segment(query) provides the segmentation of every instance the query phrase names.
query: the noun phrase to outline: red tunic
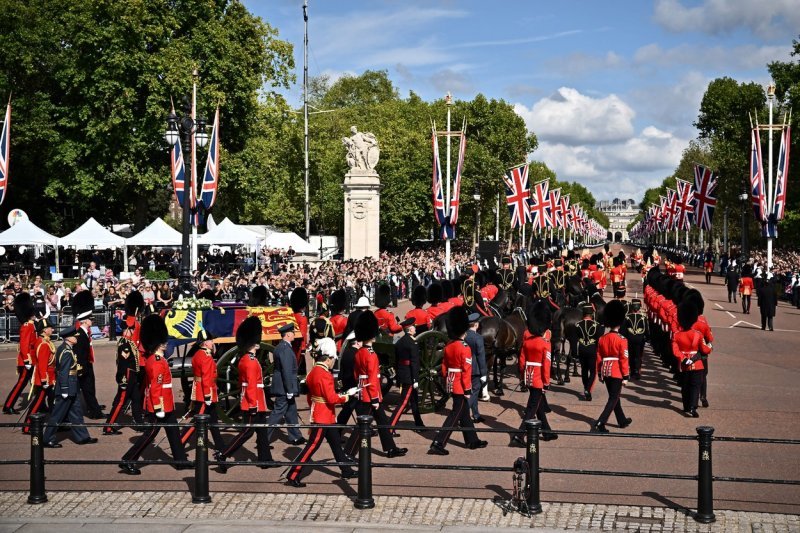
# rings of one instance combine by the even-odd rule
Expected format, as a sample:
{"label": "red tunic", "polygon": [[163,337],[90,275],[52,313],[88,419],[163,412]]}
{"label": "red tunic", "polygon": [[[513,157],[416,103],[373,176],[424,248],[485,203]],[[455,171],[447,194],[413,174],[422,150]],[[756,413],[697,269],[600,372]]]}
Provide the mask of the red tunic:
{"label": "red tunic", "polygon": [[679,280],[683,280],[684,279],[685,271],[685,267],[683,264],[679,264],[674,266],[674,275],[675,279]]}
{"label": "red tunic", "polygon": [[714,337],[711,329],[704,315],[699,315],[698,319],[692,327],[691,329],[699,331],[703,336],[703,338],[706,344],[712,344],[714,340]]}
{"label": "red tunic", "polygon": [[493,300],[497,294],[499,289],[495,285],[491,284],[488,284],[481,289],[480,288],[480,292],[484,299],[484,300],[489,301]]}
{"label": "red tunic", "polygon": [[623,269],[620,265],[616,267],[612,268],[610,272],[611,278],[612,283],[620,284],[625,281],[625,274]]}
{"label": "red tunic", "polygon": [[42,385],[46,383],[49,385],[55,385],[55,350],[54,346],[51,342],[40,337],[37,339],[35,351],[36,359],[36,369],[34,381],[34,385]]}
{"label": "red tunic", "polygon": [[363,346],[356,352],[354,366],[354,376],[358,382],[361,388],[360,395],[360,401],[367,403],[380,402],[382,398],[380,371],[378,357],[371,346]]}
{"label": "red tunic", "polygon": [[308,335],[308,319],[303,312],[293,314],[298,326],[299,334],[297,335],[292,343],[292,347],[295,353],[296,358],[299,364],[302,352],[306,351]]}
{"label": "red tunic", "polygon": [[250,354],[245,354],[238,363],[239,379],[241,394],[240,408],[242,412],[246,412],[253,408],[257,409],[258,412],[266,412],[266,400],[264,390],[264,383],[261,365],[254,355]]}
{"label": "red tunic", "polygon": [[739,292],[743,295],[752,295],[754,291],[754,285],[752,277],[744,277],[740,279],[739,288]]}
{"label": "red tunic", "polygon": [[145,397],[145,408],[151,413],[161,411],[168,413],[174,411],[174,403],[172,387],[173,386],[171,373],[167,359],[157,354],[151,356],[146,369],[147,377],[147,389]]}
{"label": "red tunic", "polygon": [[447,311],[441,304],[431,305],[427,310],[431,320],[432,321],[437,317]]}
{"label": "red tunic", "polygon": [[448,343],[444,350],[442,365],[442,374],[445,378],[447,392],[459,395],[463,395],[471,391],[472,384],[471,380],[472,370],[472,353],[468,345],[462,340],[456,340]]}
{"label": "red tunic", "polygon": [[612,331],[605,334],[599,339],[598,343],[596,364],[598,374],[604,378],[609,377],[623,379],[627,379],[629,375],[628,346],[627,339],[616,331]]}
{"label": "red tunic", "polygon": [[532,336],[523,343],[519,358],[519,367],[520,373],[523,377],[526,386],[540,389],[550,384],[551,352],[551,343],[539,336],[534,337]]}
{"label": "red tunic", "polygon": [[29,320],[20,326],[19,333],[19,339],[20,337],[17,361],[17,366],[23,366],[26,364],[33,364],[35,355],[34,349],[37,337],[33,320]]}
{"label": "red tunic", "polygon": [[418,307],[411,310],[405,315],[405,319],[412,318],[416,321],[414,322],[415,326],[425,326],[430,328],[432,324],[432,320],[430,315],[426,309]]}
{"label": "red tunic", "polygon": [[336,424],[335,405],[347,402],[347,396],[337,394],[335,390],[333,375],[324,363],[316,363],[305,379],[308,390],[308,401],[310,408],[310,422],[318,424]]}
{"label": "red tunic", "polygon": [[[672,344],[673,355],[678,359],[680,371],[684,372],[688,371],[701,370],[705,368],[702,360],[696,355],[699,353],[707,356],[710,352],[710,348],[704,343],[702,333],[693,329],[686,331],[680,331],[674,334]],[[683,362],[696,356],[696,361],[688,365]]]}
{"label": "red tunic", "polygon": [[402,328],[397,321],[394,314],[385,309],[381,308],[381,309],[376,310],[374,314],[378,322],[379,328],[385,332],[392,334],[401,332]]}
{"label": "red tunic", "polygon": [[203,348],[196,351],[192,359],[192,365],[194,380],[191,395],[191,400],[201,402],[206,401],[217,402],[218,398],[217,379],[217,366],[211,354]]}
{"label": "red tunic", "polygon": [[333,328],[334,334],[337,338],[342,335],[346,327],[347,321],[347,317],[342,314],[336,314],[331,317],[330,321]]}

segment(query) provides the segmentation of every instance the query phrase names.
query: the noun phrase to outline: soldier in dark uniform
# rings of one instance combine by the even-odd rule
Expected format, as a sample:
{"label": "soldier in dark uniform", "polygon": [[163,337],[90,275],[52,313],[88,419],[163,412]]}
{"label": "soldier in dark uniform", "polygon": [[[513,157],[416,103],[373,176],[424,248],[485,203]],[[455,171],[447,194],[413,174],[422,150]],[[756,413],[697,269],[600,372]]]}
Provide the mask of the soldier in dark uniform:
{"label": "soldier in dark uniform", "polygon": [[487,366],[484,339],[477,331],[479,325],[480,315],[477,313],[468,314],[469,328],[464,340],[470,348],[472,355],[472,371],[471,376],[472,384],[471,393],[468,403],[470,407],[473,424],[485,421],[479,412],[478,403],[482,388],[488,379],[488,370]]}
{"label": "soldier in dark uniform", "polygon": [[74,350],[82,369],[78,374],[78,379],[87,413],[87,419],[103,419],[107,416],[101,411],[105,406],[99,404],[96,397],[96,392],[94,368],[94,355],[91,337],[92,318],[94,307],[94,300],[90,291],[82,290],[74,296],[72,306],[72,311],[78,328],[77,339]]}
{"label": "soldier in dark uniform", "polygon": [[[268,419],[267,424],[281,424],[285,418],[286,424],[300,424],[297,410],[296,399],[299,393],[298,372],[298,366],[292,350],[292,343],[295,335],[294,328],[285,327],[280,329],[282,338],[276,347],[273,355],[274,367],[270,391],[274,398],[275,405]],[[306,441],[299,429],[295,427],[288,427],[287,431],[290,438],[290,444],[295,445],[305,444]],[[275,428],[268,428],[268,440],[270,439]]]}
{"label": "soldier in dark uniform", "polygon": [[114,426],[127,405],[131,406],[132,414],[135,422],[140,425],[143,421],[142,412],[143,405],[139,385],[140,363],[140,355],[137,345],[123,335],[117,342],[117,357],[116,361],[117,369],[115,377],[118,389],[103,431],[104,435],[120,434],[122,432]]}
{"label": "soldier in dark uniform", "polygon": [[393,429],[397,424],[400,417],[410,405],[416,427],[424,427],[418,404],[418,393],[420,361],[419,347],[415,341],[416,329],[415,318],[411,317],[400,323],[406,334],[395,343],[396,365],[397,363],[396,376],[397,382],[401,387],[399,402],[390,418],[390,423]]}
{"label": "soldier in dark uniform", "polygon": [[582,320],[577,323],[576,328],[578,332],[577,352],[581,367],[581,375],[584,392],[583,397],[578,398],[582,401],[591,401],[592,397],[591,393],[595,382],[596,372],[597,343],[604,332],[604,328],[601,324],[594,320],[594,307],[590,304],[585,304],[580,307],[583,315]]}
{"label": "soldier in dark uniform", "polygon": [[624,324],[621,331],[628,341],[631,376],[632,379],[640,379],[641,366],[645,342],[649,334],[649,330],[647,317],[641,306],[641,299],[633,299],[630,303]]}
{"label": "soldier in dark uniform", "polygon": [[[339,379],[343,389],[348,390],[353,387],[357,387],[358,383],[354,374],[354,367],[355,355],[362,345],[362,341],[356,340],[354,331],[350,331],[344,340],[345,346],[341,353],[341,357],[339,361]],[[337,424],[342,425],[347,425],[354,410],[358,402],[358,396],[354,395],[349,397],[337,416]],[[350,316],[354,314],[360,314],[360,312],[353,312]]]}

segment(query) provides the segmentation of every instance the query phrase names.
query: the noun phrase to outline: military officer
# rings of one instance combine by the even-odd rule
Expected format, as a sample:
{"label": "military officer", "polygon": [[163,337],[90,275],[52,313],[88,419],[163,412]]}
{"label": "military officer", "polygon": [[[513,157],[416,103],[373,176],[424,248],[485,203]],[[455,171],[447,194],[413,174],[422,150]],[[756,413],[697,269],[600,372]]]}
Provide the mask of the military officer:
{"label": "military officer", "polygon": [[410,405],[416,427],[424,427],[418,404],[418,394],[420,363],[419,348],[415,340],[416,331],[415,318],[411,317],[400,323],[405,333],[395,344],[395,351],[397,367],[396,379],[401,388],[400,399],[390,420],[392,428],[396,426],[400,417]]}
{"label": "military officer", "polygon": [[612,412],[616,415],[617,421],[620,428],[626,428],[632,423],[632,419],[625,416],[620,399],[622,387],[627,385],[630,373],[629,369],[627,340],[620,334],[619,330],[625,319],[625,308],[623,303],[617,300],[611,300],[603,310],[605,325],[611,330],[602,336],[598,342],[596,365],[600,381],[605,383],[608,394],[608,398],[605,408],[596,422],[592,427],[592,432],[603,433],[609,432],[605,425]]}
{"label": "military officer", "polygon": [[596,375],[596,362],[598,341],[602,336],[604,332],[604,328],[601,324],[594,320],[594,307],[590,304],[582,304],[581,309],[583,316],[582,320],[577,323],[576,328],[578,332],[577,347],[577,353],[581,366],[581,375],[584,392],[583,396],[579,398],[582,401],[591,401]]}
{"label": "military officer", "polygon": [[641,307],[642,303],[640,299],[636,298],[631,300],[623,327],[621,329],[623,335],[628,340],[630,362],[631,378],[637,380],[641,378],[641,367],[645,343],[649,333],[649,330],[647,317]]}
{"label": "military officer", "polygon": [[28,407],[26,417],[26,424],[21,431],[25,434],[29,433],[30,416],[41,411],[49,412],[52,408],[54,400],[55,368],[55,347],[50,339],[53,329],[45,318],[35,320],[35,329],[38,336],[35,343],[34,354],[35,354],[33,376],[33,398]]}
{"label": "military officer", "polygon": [[379,329],[384,333],[392,337],[397,333],[401,332],[403,329],[397,321],[395,315],[387,310],[391,302],[391,289],[387,284],[382,284],[378,286],[375,298],[375,304],[378,309],[374,313],[379,325]]}
{"label": "military officer", "polygon": [[112,407],[103,430],[104,435],[121,434],[120,430],[114,427],[120,414],[124,411],[127,405],[131,406],[132,415],[136,424],[143,424],[143,405],[140,384],[140,353],[136,344],[129,338],[123,335],[117,342],[117,369],[115,377],[117,384],[117,393],[112,404]]}
{"label": "military officer", "polygon": [[470,349],[472,355],[471,392],[469,399],[469,403],[473,423],[482,423],[484,420],[479,411],[478,403],[482,388],[488,379],[488,373],[484,341],[483,337],[477,332],[481,315],[477,313],[468,314],[469,328],[464,339]]}
{"label": "military officer", "polygon": [[[358,381],[354,373],[355,355],[362,346],[362,342],[355,339],[355,335],[354,331],[350,331],[345,339],[345,346],[341,353],[341,358],[339,361],[339,378],[344,389],[348,390],[358,385]],[[345,425],[349,423],[350,418],[358,403],[358,399],[357,394],[349,397],[337,416],[337,424],[341,425]]]}
{"label": "military officer", "polygon": [[[291,348],[293,342],[295,338],[295,331],[292,324],[287,324],[278,329],[282,339],[276,347],[273,355],[274,367],[270,391],[274,398],[274,407],[269,416],[268,424],[280,424],[285,420],[287,424],[299,425],[299,420],[296,402],[299,392],[298,367]],[[304,445],[306,441],[299,429],[295,427],[288,427],[287,431],[292,445]],[[274,428],[268,428],[267,439],[271,440]]]}
{"label": "military officer", "polygon": [[[190,397],[192,402],[191,409],[193,414],[209,414],[209,430],[212,436],[215,450],[222,451],[226,447],[219,427],[214,426],[218,423],[217,406],[218,398],[217,375],[217,366],[214,357],[216,350],[213,334],[204,329],[199,332],[197,339],[187,355],[192,361],[193,382]],[[181,443],[185,445],[195,432],[193,424],[181,432]]]}
{"label": "military officer", "polygon": [[87,418],[94,419],[103,419],[107,416],[102,412],[103,406],[99,404],[96,395],[96,391],[94,367],[94,353],[92,344],[91,329],[93,322],[94,300],[89,290],[82,290],[77,293],[73,299],[72,306],[73,315],[78,326],[77,341],[74,350],[81,368],[78,374],[79,384],[87,411]]}
{"label": "military officer", "polygon": [[710,354],[711,349],[704,341],[703,334],[693,328],[698,318],[698,309],[690,302],[682,302],[677,309],[677,315],[680,331],[674,332],[672,342],[672,351],[677,363],[681,377],[679,381],[681,386],[683,410],[685,416],[698,418],[697,408],[700,396],[704,365],[703,356]]}
{"label": "military officer", "polygon": [[14,311],[20,324],[19,333],[19,345],[17,357],[17,381],[10,391],[3,406],[3,414],[19,414],[15,407],[17,401],[32,378],[35,353],[34,348],[37,337],[34,321],[35,310],[30,293],[24,292],[16,296],[14,300]]}
{"label": "military officer", "polygon": [[291,346],[294,351],[296,359],[296,368],[299,368],[301,373],[305,373],[306,364],[305,357],[309,333],[308,328],[308,319],[305,313],[308,303],[308,295],[307,290],[303,287],[296,287],[292,292],[290,296],[290,306],[293,311],[295,320],[297,324],[298,334],[292,337]]}

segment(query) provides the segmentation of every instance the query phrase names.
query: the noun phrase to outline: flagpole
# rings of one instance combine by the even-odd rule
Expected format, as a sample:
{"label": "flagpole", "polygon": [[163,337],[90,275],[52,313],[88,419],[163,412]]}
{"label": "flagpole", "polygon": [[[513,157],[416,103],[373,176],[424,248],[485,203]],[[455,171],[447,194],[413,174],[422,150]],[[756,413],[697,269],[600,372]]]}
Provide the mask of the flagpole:
{"label": "flagpole", "polygon": [[[451,108],[452,102],[450,92],[446,96],[445,101],[447,108],[447,122],[446,145],[446,190],[445,205],[448,222],[452,213],[452,209],[450,197],[451,193],[451,152],[450,141],[451,119]],[[449,279],[450,266],[451,246],[450,239],[445,237],[445,250],[446,254],[445,269],[447,278]]]}
{"label": "flagpole", "polygon": [[496,207],[495,213],[496,215],[495,240],[497,242],[499,242],[499,232],[500,210],[500,194],[499,190],[497,194]]}
{"label": "flagpole", "polygon": [[[191,268],[193,272],[197,270],[197,223],[192,224],[191,245]],[[196,173],[196,145],[193,132],[192,137],[192,174],[190,177],[192,196],[196,198],[197,184],[195,181]],[[193,83],[192,108],[192,119],[196,124],[196,84],[197,76],[193,76]],[[195,201],[195,209],[199,208],[198,207],[197,201]]]}
{"label": "flagpole", "polygon": [[768,174],[767,197],[767,209],[769,211],[765,214],[767,221],[768,233],[767,242],[767,266],[768,270],[772,268],[773,244],[773,231],[769,229],[770,217],[774,210],[773,170],[773,106],[775,94],[775,86],[772,82],[768,87],[767,92],[769,107],[769,126],[768,149]]}

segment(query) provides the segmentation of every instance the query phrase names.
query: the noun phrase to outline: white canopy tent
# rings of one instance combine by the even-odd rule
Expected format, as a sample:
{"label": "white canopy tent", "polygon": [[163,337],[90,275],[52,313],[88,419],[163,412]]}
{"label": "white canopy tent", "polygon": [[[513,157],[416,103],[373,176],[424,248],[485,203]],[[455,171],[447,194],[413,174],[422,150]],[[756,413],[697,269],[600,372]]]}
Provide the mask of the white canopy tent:
{"label": "white canopy tent", "polygon": [[263,236],[250,230],[243,226],[238,225],[232,222],[229,218],[226,218],[205,234],[199,235],[196,241],[198,245],[226,244],[229,245],[236,244],[256,246],[259,240],[263,240]]}
{"label": "white canopy tent", "polygon": [[149,225],[134,236],[130,238],[128,238],[126,242],[128,246],[180,246],[182,243],[182,234],[170,226],[162,218],[157,218]]}
{"label": "white canopy tent", "polygon": [[267,236],[261,245],[271,248],[279,248],[287,251],[290,246],[297,254],[319,254],[319,249],[306,241],[294,232],[273,232]]}
{"label": "white canopy tent", "polygon": [[101,225],[93,218],[89,218],[84,224],[69,234],[58,239],[58,244],[63,247],[72,246],[78,249],[98,248],[102,249],[107,248],[124,248],[126,240],[124,238],[113,233]]}
{"label": "white canopy tent", "polygon": [[55,255],[56,269],[58,272],[58,241],[57,237],[46,232],[29,220],[25,220],[15,224],[8,229],[0,234],[0,245],[26,245],[33,246],[40,245],[53,246],[55,249]]}

